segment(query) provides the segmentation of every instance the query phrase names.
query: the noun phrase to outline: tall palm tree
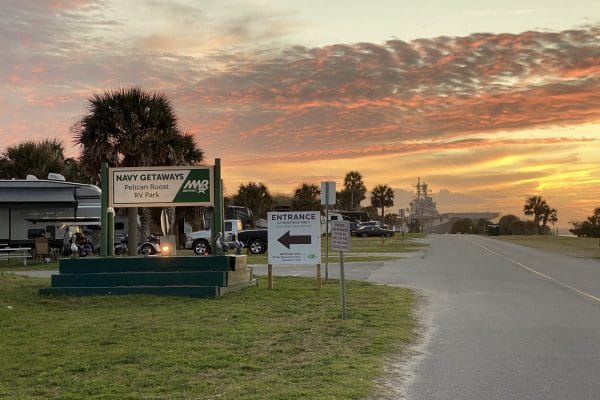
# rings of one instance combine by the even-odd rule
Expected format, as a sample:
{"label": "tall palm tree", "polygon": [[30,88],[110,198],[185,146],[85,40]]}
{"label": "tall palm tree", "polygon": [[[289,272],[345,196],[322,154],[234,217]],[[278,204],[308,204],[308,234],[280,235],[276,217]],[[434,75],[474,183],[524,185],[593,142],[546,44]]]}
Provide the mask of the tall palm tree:
{"label": "tall palm tree", "polygon": [[294,195],[292,202],[292,209],[296,211],[321,211],[321,205],[319,197],[320,195],[320,190],[318,186],[314,184],[303,183],[300,187],[295,190]]}
{"label": "tall palm tree", "polygon": [[540,196],[532,196],[527,199],[523,209],[525,215],[534,215],[534,224],[538,230],[538,234],[542,234],[542,227],[546,227],[548,222],[551,222],[553,225],[557,220],[557,213],[556,209],[551,208],[546,201]]}
{"label": "tall palm tree", "polygon": [[56,139],[47,139],[39,142],[29,140],[7,148],[0,156],[0,164],[3,166],[0,169],[0,178],[9,179],[13,178],[18,179],[23,179],[28,175],[33,175],[41,179],[45,179],[50,172],[65,174],[65,163],[64,150],[62,142]]}
{"label": "tall palm tree", "polygon": [[[182,133],[177,125],[177,120],[169,99],[164,93],[149,93],[139,88],[130,88],[110,91],[94,95],[89,100],[89,111],[71,130],[75,138],[75,143],[81,146],[80,166],[91,176],[99,177],[102,162],[106,162],[112,167],[129,167],[175,165],[195,165],[204,160],[203,152],[196,145],[192,136]],[[137,231],[134,224],[129,224],[130,252],[135,252]],[[149,213],[142,211],[143,236],[147,235]],[[137,220],[137,208],[130,208],[129,221]]]}
{"label": "tall palm tree", "polygon": [[265,217],[267,212],[270,211],[274,203],[273,199],[266,186],[262,183],[249,182],[248,184],[240,184],[239,189],[237,194],[233,196],[233,202],[238,205],[250,208],[252,211],[251,225],[254,227],[256,225],[257,219]]}
{"label": "tall palm tree", "polygon": [[76,143],[82,147],[81,161],[82,167],[93,173],[99,174],[101,163],[106,161],[111,166],[129,167],[167,165],[191,165],[203,161],[203,152],[195,144],[192,136],[183,134],[177,126],[177,119],[167,96],[162,93],[149,94],[138,87],[111,91],[93,95],[89,102],[89,112],[72,129]]}
{"label": "tall palm tree", "polygon": [[394,205],[393,198],[394,200],[394,193],[391,187],[387,185],[378,185],[372,190],[371,202],[372,206],[376,208],[381,208],[382,224],[384,223],[384,219],[385,215],[384,213],[385,207],[390,207]]}
{"label": "tall palm tree", "polygon": [[363,180],[362,176],[359,172],[355,171],[351,171],[346,174],[344,181],[344,189],[342,195],[343,197],[348,196],[350,197],[348,210],[353,210],[359,207],[361,201],[365,199],[367,190]]}

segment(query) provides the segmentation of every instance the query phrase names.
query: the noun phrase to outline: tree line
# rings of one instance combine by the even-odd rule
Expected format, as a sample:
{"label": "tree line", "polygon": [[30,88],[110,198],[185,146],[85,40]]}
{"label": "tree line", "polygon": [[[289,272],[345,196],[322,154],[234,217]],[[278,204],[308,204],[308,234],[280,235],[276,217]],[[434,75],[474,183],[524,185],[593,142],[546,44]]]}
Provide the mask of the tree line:
{"label": "tree line", "polygon": [[[267,212],[273,210],[276,205],[282,206],[291,211],[324,211],[321,202],[321,190],[317,184],[304,182],[289,195],[272,195],[265,184],[261,182],[240,183],[237,194],[225,198],[225,204],[249,207],[254,212],[252,224],[255,224],[258,218],[264,218]],[[360,203],[366,199],[367,189],[361,174],[356,171],[350,171],[345,176],[343,185],[341,190],[336,192],[336,209],[352,211],[360,210],[366,211],[370,218],[380,220],[384,223],[388,223],[397,218],[397,214],[391,213],[386,215],[385,210],[393,206],[394,192],[390,186],[382,184],[376,185],[371,193],[371,206],[361,208]]]}

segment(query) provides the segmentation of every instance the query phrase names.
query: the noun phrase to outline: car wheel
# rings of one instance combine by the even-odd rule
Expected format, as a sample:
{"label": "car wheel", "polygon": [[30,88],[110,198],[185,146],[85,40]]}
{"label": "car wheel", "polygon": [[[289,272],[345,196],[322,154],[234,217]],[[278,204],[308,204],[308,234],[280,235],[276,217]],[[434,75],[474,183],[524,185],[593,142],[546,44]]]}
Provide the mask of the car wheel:
{"label": "car wheel", "polygon": [[211,252],[209,243],[205,240],[201,239],[203,240],[197,240],[193,243],[192,247],[195,254],[199,255],[203,255],[206,253],[210,254]]}
{"label": "car wheel", "polygon": [[119,246],[115,248],[114,253],[115,255],[120,256],[125,254],[125,248],[121,246]]}
{"label": "car wheel", "polygon": [[367,233],[363,233],[362,232],[361,237],[365,238],[368,237]]}
{"label": "car wheel", "polygon": [[260,254],[264,253],[266,249],[263,243],[260,239],[253,239],[249,244],[248,249],[251,254]]}
{"label": "car wheel", "polygon": [[391,234],[389,233],[385,233],[385,237],[388,238],[392,237],[391,236]]}
{"label": "car wheel", "polygon": [[143,244],[140,250],[140,251],[142,255],[151,255],[155,253],[155,250],[152,245],[148,244]]}

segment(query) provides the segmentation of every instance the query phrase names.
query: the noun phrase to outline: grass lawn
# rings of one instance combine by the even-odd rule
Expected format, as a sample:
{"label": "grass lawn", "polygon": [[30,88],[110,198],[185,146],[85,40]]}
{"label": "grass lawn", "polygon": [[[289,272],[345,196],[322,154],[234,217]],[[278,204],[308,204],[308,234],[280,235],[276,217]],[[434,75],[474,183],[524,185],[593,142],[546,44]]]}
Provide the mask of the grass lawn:
{"label": "grass lawn", "polygon": [[517,235],[502,235],[495,238],[539,249],[541,249],[561,254],[578,257],[600,258],[600,239],[596,238],[589,238],[569,236],[551,236],[527,235],[523,236]]}
{"label": "grass lawn", "polygon": [[49,279],[29,278],[0,272],[0,398],[13,399],[337,399],[357,399],[376,394],[376,380],[382,373],[387,356],[401,354],[406,343],[412,341],[415,324],[411,311],[414,300],[411,290],[352,281],[347,283],[348,320],[340,320],[338,283],[333,280],[324,284],[322,292],[315,291],[313,279],[275,277],[275,290],[266,290],[264,277],[256,288],[250,288],[213,300],[151,296],[110,296],[88,297],[39,296],[38,288],[49,285]]}

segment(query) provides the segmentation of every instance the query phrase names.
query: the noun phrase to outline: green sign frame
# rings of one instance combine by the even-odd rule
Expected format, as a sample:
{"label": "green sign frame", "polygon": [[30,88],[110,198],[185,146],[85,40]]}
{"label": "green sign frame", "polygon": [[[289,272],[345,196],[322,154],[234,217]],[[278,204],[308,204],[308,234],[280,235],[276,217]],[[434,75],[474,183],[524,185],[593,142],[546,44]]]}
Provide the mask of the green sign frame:
{"label": "green sign frame", "polygon": [[108,207],[162,207],[185,206],[214,206],[214,166],[159,166],[157,167],[120,167],[108,169],[109,194]]}

